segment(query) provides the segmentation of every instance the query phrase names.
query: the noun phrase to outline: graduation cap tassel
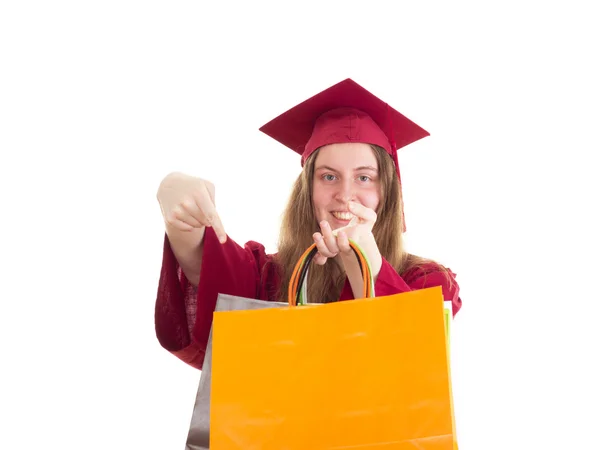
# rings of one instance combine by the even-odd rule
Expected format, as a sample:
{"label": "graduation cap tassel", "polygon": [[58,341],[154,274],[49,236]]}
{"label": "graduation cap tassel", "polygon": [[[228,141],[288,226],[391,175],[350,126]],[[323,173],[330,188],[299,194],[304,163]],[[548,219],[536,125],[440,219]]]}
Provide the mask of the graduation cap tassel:
{"label": "graduation cap tassel", "polygon": [[[401,191],[402,193],[402,184],[399,166],[397,150],[397,145],[395,140],[395,136],[390,106],[386,102],[387,119],[388,117],[389,134],[388,132],[391,149],[391,154],[395,167],[397,176],[399,180]],[[403,232],[406,232],[406,226],[405,221],[404,208],[402,204],[402,216]]]}
{"label": "graduation cap tassel", "polygon": [[388,135],[391,148],[391,155],[395,165],[397,175],[400,179],[399,165],[397,155],[397,145],[395,140],[395,136],[392,118],[391,110],[389,104],[386,103],[386,112],[389,129]]}

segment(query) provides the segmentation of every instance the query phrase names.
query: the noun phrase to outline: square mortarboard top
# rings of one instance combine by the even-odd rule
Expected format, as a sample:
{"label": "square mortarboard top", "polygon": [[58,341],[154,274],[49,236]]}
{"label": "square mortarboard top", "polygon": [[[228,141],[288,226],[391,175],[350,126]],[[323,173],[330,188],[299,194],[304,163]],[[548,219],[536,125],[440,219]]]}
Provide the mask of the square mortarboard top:
{"label": "square mortarboard top", "polygon": [[334,85],[293,107],[261,127],[261,131],[301,155],[301,162],[303,166],[309,155],[322,146],[335,143],[360,142],[381,146],[393,158],[398,174],[397,150],[422,138],[428,136],[428,132],[351,79],[346,79]]}

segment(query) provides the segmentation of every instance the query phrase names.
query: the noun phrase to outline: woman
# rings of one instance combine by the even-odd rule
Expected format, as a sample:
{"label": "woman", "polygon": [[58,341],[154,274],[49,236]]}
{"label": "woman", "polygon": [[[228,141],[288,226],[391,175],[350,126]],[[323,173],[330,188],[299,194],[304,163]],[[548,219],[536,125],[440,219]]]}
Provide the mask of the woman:
{"label": "woman", "polygon": [[356,298],[362,292],[362,279],[358,263],[348,243],[351,238],[363,249],[371,265],[376,295],[381,296],[441,285],[446,300],[452,300],[454,316],[462,305],[454,273],[435,262],[406,253],[402,245],[402,233],[405,229],[397,149],[427,136],[427,132],[353,81],[347,79],[301,103],[262,127],[262,131],[301,155],[302,172],[296,181],[283,217],[277,253],[269,256],[261,244],[250,240],[242,247],[227,236],[214,203],[215,187],[208,181],[179,173],[168,174],[161,183],[157,195],[165,221],[166,230],[162,267],[155,312],[157,337],[164,348],[194,367],[201,369],[218,293],[272,301],[287,301],[286,292],[293,268],[302,253],[314,242],[318,249],[308,280],[308,299],[312,302],[326,302]]}

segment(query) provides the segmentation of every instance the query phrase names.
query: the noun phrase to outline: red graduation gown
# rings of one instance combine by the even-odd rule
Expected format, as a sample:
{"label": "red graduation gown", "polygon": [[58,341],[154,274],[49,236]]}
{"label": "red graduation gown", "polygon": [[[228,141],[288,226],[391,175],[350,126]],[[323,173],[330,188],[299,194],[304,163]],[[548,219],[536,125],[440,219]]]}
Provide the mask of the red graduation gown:
{"label": "red graduation gown", "polygon": [[[278,279],[273,262],[273,255],[266,254],[264,246],[251,240],[242,247],[229,238],[224,245],[219,242],[212,228],[207,228],[205,232],[200,282],[197,288],[190,285],[177,262],[166,235],[164,241],[163,258],[155,308],[155,328],[158,341],[162,347],[193,367],[201,369],[212,322],[212,316],[219,293],[271,301],[275,300],[274,295],[278,286]],[[433,265],[413,269],[400,276],[384,258],[375,286],[375,292],[381,296],[390,295],[428,287],[441,286],[446,300],[452,300],[453,316],[457,313],[462,304],[459,294],[459,287],[452,272],[450,281]],[[347,280],[339,300],[353,299],[353,293]]]}

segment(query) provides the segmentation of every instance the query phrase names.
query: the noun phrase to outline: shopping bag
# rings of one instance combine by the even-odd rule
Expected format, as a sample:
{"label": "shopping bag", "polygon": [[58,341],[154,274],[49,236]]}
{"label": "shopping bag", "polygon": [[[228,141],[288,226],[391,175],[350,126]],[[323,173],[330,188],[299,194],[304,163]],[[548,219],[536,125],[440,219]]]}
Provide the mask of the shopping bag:
{"label": "shopping bag", "polygon": [[358,246],[352,243],[364,277],[363,298],[328,304],[311,304],[306,301],[306,278],[313,248],[307,250],[296,266],[288,293],[288,305],[280,308],[215,312],[213,321],[210,411],[210,450],[233,449],[344,449],[455,450],[456,444],[449,361],[442,290],[438,287],[381,297],[375,297],[369,266]]}
{"label": "shopping bag", "polygon": [[[188,433],[185,450],[205,450],[209,449],[210,416],[210,398],[212,354],[212,329],[211,329],[201,372],[200,380]],[[280,307],[289,305],[286,303],[262,301],[224,294],[219,294],[217,300],[215,311],[248,310],[267,308]]]}

